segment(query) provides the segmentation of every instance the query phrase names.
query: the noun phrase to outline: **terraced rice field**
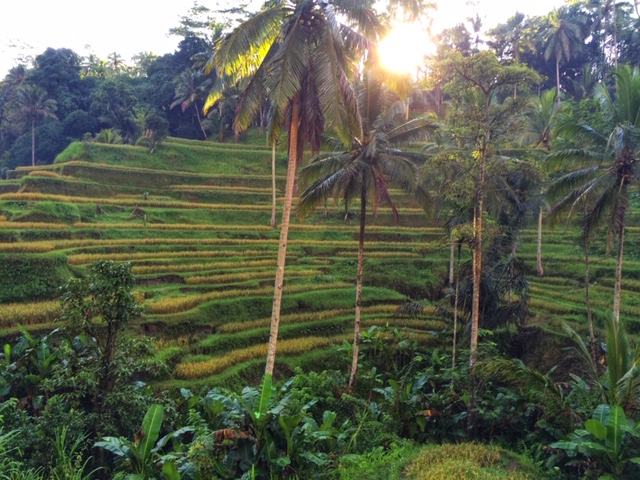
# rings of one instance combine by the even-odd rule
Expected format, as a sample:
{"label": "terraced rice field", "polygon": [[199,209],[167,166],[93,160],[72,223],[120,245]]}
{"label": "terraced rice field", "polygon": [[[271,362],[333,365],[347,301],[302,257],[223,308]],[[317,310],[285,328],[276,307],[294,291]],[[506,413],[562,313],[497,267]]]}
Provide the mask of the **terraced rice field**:
{"label": "terraced rice field", "polygon": [[[174,373],[165,381],[180,385],[225,381],[235,375],[248,375],[261,369],[269,333],[274,271],[279,232],[269,227],[271,204],[270,150],[258,147],[225,145],[170,139],[153,155],[138,147],[74,144],[51,166],[11,171],[11,180],[0,182],[0,259],[4,262],[50,262],[64,278],[81,274],[86,267],[97,260],[131,261],[144,311],[134,331],[154,338],[158,357],[166,361]],[[303,224],[293,221],[290,232],[278,362],[281,368],[314,367],[343,364],[336,347],[351,338],[355,284],[358,219],[353,215],[345,216],[341,206],[330,204]],[[438,315],[435,305],[415,319],[397,315],[398,307],[408,299],[424,300],[444,295],[447,280],[449,249],[444,231],[405,197],[400,199],[400,224],[394,224],[391,210],[382,207],[367,229],[363,325],[401,327],[407,336],[426,345],[447,341],[451,322]],[[545,233],[544,260],[547,276],[538,279],[531,275],[530,304],[531,321],[565,320],[582,330],[585,320],[582,251],[576,247],[577,233],[574,229],[560,228]],[[51,328],[59,310],[54,287],[46,285],[40,294],[5,296],[0,313],[0,327],[5,335],[16,332],[17,323],[37,331]],[[594,312],[600,324],[611,309],[614,261],[601,250],[592,256],[592,291]],[[622,315],[640,333],[639,312],[640,258],[630,230]],[[535,231],[526,231],[518,251],[532,271],[535,264]],[[277,181],[280,195],[284,188],[285,159],[280,154]]]}

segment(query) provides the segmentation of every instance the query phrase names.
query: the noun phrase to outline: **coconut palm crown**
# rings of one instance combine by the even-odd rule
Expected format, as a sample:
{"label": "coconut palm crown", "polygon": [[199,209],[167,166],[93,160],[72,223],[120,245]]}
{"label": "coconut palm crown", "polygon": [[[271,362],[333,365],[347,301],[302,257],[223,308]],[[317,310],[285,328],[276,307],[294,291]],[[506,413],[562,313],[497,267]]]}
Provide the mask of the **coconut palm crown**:
{"label": "coconut palm crown", "polygon": [[615,87],[611,92],[603,83],[597,86],[596,93],[604,119],[603,125],[593,126],[570,119],[558,126],[558,135],[565,141],[577,147],[562,149],[549,155],[548,161],[576,167],[553,182],[549,190],[550,197],[559,199],[553,208],[553,212],[568,211],[570,216],[577,211],[584,212],[583,224],[585,237],[589,238],[597,226],[605,223],[608,228],[607,239],[610,247],[617,238],[618,245],[613,314],[615,320],[620,321],[620,300],[625,223],[629,202],[629,187],[635,186],[640,178],[640,164],[638,160],[640,153],[640,69],[623,66],[614,71]]}

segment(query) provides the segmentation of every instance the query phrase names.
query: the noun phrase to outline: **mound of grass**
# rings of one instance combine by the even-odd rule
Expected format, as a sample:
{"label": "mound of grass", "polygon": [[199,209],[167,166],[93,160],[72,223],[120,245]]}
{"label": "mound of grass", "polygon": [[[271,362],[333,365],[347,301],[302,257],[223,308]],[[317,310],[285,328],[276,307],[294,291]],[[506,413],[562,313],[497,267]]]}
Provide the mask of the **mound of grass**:
{"label": "mound of grass", "polygon": [[406,469],[406,478],[412,480],[501,480],[536,480],[545,478],[545,474],[537,468],[529,461],[504,451],[495,446],[472,443],[448,444],[436,446],[429,446],[423,449],[415,456]]}

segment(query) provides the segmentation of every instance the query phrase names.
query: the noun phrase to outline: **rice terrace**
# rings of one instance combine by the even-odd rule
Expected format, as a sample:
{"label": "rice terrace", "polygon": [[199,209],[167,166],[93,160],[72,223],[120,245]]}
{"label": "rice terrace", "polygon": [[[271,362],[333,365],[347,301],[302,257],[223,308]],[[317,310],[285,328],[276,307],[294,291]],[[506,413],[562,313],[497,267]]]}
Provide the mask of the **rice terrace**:
{"label": "rice terrace", "polygon": [[298,0],[265,2],[254,12],[195,5],[171,33],[182,39],[174,54],[138,56],[131,66],[114,53],[106,60],[53,48],[10,70],[0,88],[0,479],[335,479],[631,479],[640,477],[640,167],[640,45],[635,35],[640,22],[637,2],[569,2],[542,16],[518,13],[496,26],[482,26],[480,16],[430,35],[437,49],[422,52],[406,72],[394,71],[380,52],[401,18],[414,39],[434,10],[423,1],[358,2]]}

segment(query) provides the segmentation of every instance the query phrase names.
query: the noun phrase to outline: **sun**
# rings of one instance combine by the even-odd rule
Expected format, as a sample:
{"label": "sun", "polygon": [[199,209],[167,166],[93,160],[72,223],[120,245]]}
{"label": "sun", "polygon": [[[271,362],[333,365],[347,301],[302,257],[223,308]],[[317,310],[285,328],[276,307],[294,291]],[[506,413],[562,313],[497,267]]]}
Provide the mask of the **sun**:
{"label": "sun", "polygon": [[378,53],[383,66],[389,70],[399,73],[414,73],[418,66],[422,65],[424,61],[424,56],[430,52],[433,48],[432,44],[426,31],[417,23],[403,23],[395,25],[390,32],[380,43],[378,47]]}

